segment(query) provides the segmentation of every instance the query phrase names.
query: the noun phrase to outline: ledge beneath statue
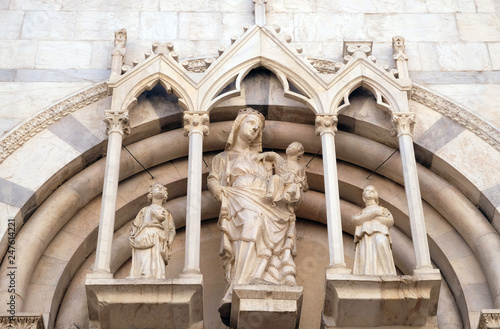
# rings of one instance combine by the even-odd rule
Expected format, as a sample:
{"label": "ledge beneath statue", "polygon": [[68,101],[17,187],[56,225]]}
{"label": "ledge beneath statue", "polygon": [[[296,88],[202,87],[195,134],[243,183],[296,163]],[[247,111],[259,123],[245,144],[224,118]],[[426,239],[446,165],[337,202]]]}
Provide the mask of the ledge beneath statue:
{"label": "ledge beneath statue", "polygon": [[420,273],[412,275],[396,276],[375,276],[332,273],[326,273],[326,292],[324,308],[322,318],[322,328],[366,328],[379,327],[395,329],[408,327],[429,328],[437,328],[436,316],[441,278],[439,270],[429,270],[425,273]]}
{"label": "ledge beneath statue", "polygon": [[89,311],[90,329],[133,329],[152,328],[199,329],[203,328],[203,286],[202,275],[195,277],[172,279],[112,279],[87,277],[86,284],[87,300]]}
{"label": "ledge beneath statue", "polygon": [[250,328],[261,328],[259,329],[274,328],[286,329],[298,328],[302,304],[303,292],[303,287],[299,286],[250,285],[240,285],[234,287],[232,295],[231,314],[231,328],[243,329]]}

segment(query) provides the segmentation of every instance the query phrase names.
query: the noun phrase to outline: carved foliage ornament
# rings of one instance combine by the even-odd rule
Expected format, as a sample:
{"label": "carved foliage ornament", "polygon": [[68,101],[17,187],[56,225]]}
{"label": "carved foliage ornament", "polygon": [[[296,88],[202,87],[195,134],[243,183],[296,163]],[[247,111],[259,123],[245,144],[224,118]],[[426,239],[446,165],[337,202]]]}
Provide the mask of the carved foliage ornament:
{"label": "carved foliage ornament", "polygon": [[3,138],[0,142],[0,164],[11,154],[36,134],[67,115],[77,110],[95,102],[107,96],[107,84],[104,82],[89,88],[75,95],[69,97],[39,114],[34,117]]}
{"label": "carved foliage ornament", "polygon": [[[496,310],[493,312],[489,312],[481,313],[481,317],[478,329],[500,329],[500,313]],[[493,310],[488,310],[491,311]]]}
{"label": "carved foliage ornament", "polygon": [[393,113],[392,122],[394,124],[395,128],[392,132],[393,135],[395,135],[397,131],[397,136],[399,137],[403,135],[408,135],[412,137],[413,129],[415,122],[415,114],[410,112],[405,112],[399,113],[395,112],[397,113]]}
{"label": "carved foliage ornament", "polygon": [[336,114],[318,114],[320,115],[316,115],[315,123],[316,129],[316,135],[320,136],[324,133],[331,133],[335,135],[337,131],[337,126],[338,118]]}
{"label": "carved foliage ornament", "polygon": [[104,121],[107,126],[106,134],[110,134],[116,132],[122,134],[126,134],[130,133],[129,119],[128,112],[120,112],[106,111]]}
{"label": "carved foliage ornament", "polygon": [[184,114],[184,135],[187,136],[191,133],[196,132],[203,134],[203,136],[207,136],[209,131],[209,126],[208,128],[209,120],[209,116],[208,112],[201,112],[185,111]]}
{"label": "carved foliage ornament", "polygon": [[0,319],[0,327],[8,329],[44,329],[43,320],[41,316],[2,316]]}

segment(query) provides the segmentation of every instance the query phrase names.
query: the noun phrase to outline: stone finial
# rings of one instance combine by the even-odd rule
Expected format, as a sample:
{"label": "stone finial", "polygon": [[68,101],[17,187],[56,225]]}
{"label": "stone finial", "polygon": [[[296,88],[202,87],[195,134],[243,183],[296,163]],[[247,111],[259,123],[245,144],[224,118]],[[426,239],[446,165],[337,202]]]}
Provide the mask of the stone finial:
{"label": "stone finial", "polygon": [[209,120],[209,112],[184,111],[184,135],[187,136],[193,132],[197,132],[201,133],[205,136],[207,136],[209,131],[209,126],[208,128]]}
{"label": "stone finial", "polygon": [[115,31],[114,47],[111,55],[112,57],[111,72],[111,76],[118,76],[122,74],[123,57],[124,58],[126,51],[127,32],[126,29],[123,29]]}
{"label": "stone finial", "polygon": [[415,120],[415,114],[410,112],[394,112],[392,118],[392,122],[394,126],[394,130],[390,133],[393,135],[397,134],[398,138],[403,135],[408,135],[412,137]]}
{"label": "stone finial", "polygon": [[401,52],[404,53],[405,53],[405,41],[404,37],[400,36],[395,36],[392,38],[393,54],[396,55]]}
{"label": "stone finial", "polygon": [[122,28],[122,29],[115,31],[114,47],[113,51],[113,55],[119,55],[123,56],[125,55],[127,36],[127,32],[125,28]]}
{"label": "stone finial", "polygon": [[254,11],[255,17],[255,24],[262,27],[262,26],[266,25],[266,6],[267,0],[253,0],[253,1],[255,5]]}
{"label": "stone finial", "polygon": [[324,133],[331,133],[335,135],[337,131],[337,126],[338,118],[336,114],[317,114],[316,116],[315,123],[316,129],[315,131],[318,136],[322,135]]}
{"label": "stone finial", "polygon": [[396,36],[392,38],[393,46],[393,57],[396,63],[397,71],[395,75],[398,79],[406,84],[410,84],[409,74],[407,65],[408,57],[405,52],[405,41],[404,37],[400,36]]}
{"label": "stone finial", "polygon": [[130,134],[130,129],[128,112],[106,111],[104,121],[107,127],[106,134],[109,135],[115,132],[122,134]]}

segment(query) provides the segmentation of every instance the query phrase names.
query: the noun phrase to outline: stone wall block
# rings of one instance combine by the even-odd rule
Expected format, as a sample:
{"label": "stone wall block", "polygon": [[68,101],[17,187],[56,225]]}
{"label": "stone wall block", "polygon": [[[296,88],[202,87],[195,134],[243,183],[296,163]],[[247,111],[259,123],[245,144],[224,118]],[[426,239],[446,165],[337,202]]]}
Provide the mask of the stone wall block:
{"label": "stone wall block", "polygon": [[480,13],[487,13],[500,12],[500,3],[496,0],[475,0],[475,4],[477,8],[477,12]]}
{"label": "stone wall block", "polygon": [[[353,13],[360,12],[360,8],[363,8],[362,12],[367,13],[382,13],[401,12],[405,12],[406,7],[404,1],[376,0],[357,0],[351,1],[333,0],[317,0],[317,11],[320,12],[328,11],[329,12],[348,12]],[[413,2],[418,2],[416,1],[410,1]]]}
{"label": "stone wall block", "polygon": [[294,14],[295,35],[298,41],[335,41],[344,39],[351,40],[367,40],[368,34],[366,27],[365,16],[361,14],[350,14],[346,13],[336,14],[326,14],[322,13],[308,14]]}
{"label": "stone wall block", "polygon": [[[160,11],[183,12],[219,12],[223,9],[220,7],[223,7],[230,2],[240,2],[243,0],[233,1],[235,0],[224,2],[209,0],[159,0]],[[221,6],[221,3],[224,3],[224,6]]]}
{"label": "stone wall block", "polygon": [[111,69],[111,61],[112,41],[110,40],[108,41],[94,41],[92,44],[92,50],[90,66],[91,69]]}
{"label": "stone wall block", "polygon": [[300,13],[309,12],[316,12],[316,5],[317,1],[313,1],[291,0],[271,0],[273,1],[268,1],[266,7],[266,11],[273,12],[302,12]]}
{"label": "stone wall block", "polygon": [[75,33],[74,38],[78,40],[103,40],[107,41],[113,39],[114,32],[122,28],[126,28],[128,41],[137,39],[137,34],[139,23],[139,12],[91,12],[87,11],[77,13]]}
{"label": "stone wall block", "polygon": [[495,70],[499,71],[500,69],[500,42],[498,43],[487,43],[492,66],[492,69]]}
{"label": "stone wall block", "polygon": [[76,19],[76,12],[44,11],[27,11],[25,17],[21,37],[23,39],[38,39],[61,40],[70,40],[73,38]]}
{"label": "stone wall block", "polygon": [[483,43],[436,43],[436,51],[437,57],[441,70],[448,71],[480,71],[491,70],[491,63],[487,46]]}
{"label": "stone wall block", "polygon": [[179,22],[179,35],[180,39],[189,40],[218,40],[222,32],[221,23],[222,18],[220,13],[180,13]]}
{"label": "stone wall block", "polygon": [[436,45],[435,43],[420,42],[418,45],[418,51],[420,55],[420,63],[422,71],[439,71],[439,66],[437,58]]}
{"label": "stone wall block", "polygon": [[87,69],[90,67],[90,63],[92,52],[92,41],[39,41],[35,61],[35,65],[37,68],[60,69],[72,68],[75,69]]}
{"label": "stone wall block", "polygon": [[[170,12],[140,12],[138,38],[145,40],[153,40],[162,42],[177,39],[178,23],[178,14]],[[149,50],[148,48],[143,51]],[[143,57],[139,58],[143,60]]]}
{"label": "stone wall block", "polygon": [[[2,27],[0,30],[0,39],[18,39],[20,35],[24,16],[24,11],[0,11],[0,22],[2,22]],[[1,2],[0,5],[1,7]]]}
{"label": "stone wall block", "polygon": [[23,68],[34,68],[36,50],[37,46],[37,42],[21,40],[0,40],[0,69]]}
{"label": "stone wall block", "polygon": [[451,42],[458,41],[459,35],[456,27],[454,14],[428,14],[424,15],[416,14],[375,14],[373,15],[366,15],[366,26],[368,33],[368,40],[381,41],[391,40],[395,33],[395,29],[397,29],[397,34],[404,36],[408,42],[437,42],[441,41]]}
{"label": "stone wall block", "polygon": [[473,0],[427,0],[426,2],[429,13],[450,13],[465,12],[469,12],[473,13],[477,10]]}
{"label": "stone wall block", "polygon": [[62,2],[62,10],[87,11],[101,12],[106,11],[121,12],[123,15],[125,11],[126,12],[153,11],[158,10],[158,0],[142,0],[138,1],[128,0],[105,0],[107,1],[99,0],[76,1],[72,0],[57,0]]}
{"label": "stone wall block", "polygon": [[500,41],[500,14],[457,14],[456,19],[461,41],[482,42],[491,42]]}
{"label": "stone wall block", "polygon": [[63,0],[11,0],[9,8],[11,10],[61,10],[61,4]]}
{"label": "stone wall block", "polygon": [[243,26],[248,25],[253,25],[255,20],[254,15],[251,12],[247,13],[222,13],[222,40],[227,41],[225,40],[230,40],[231,36],[239,36],[243,34]]}

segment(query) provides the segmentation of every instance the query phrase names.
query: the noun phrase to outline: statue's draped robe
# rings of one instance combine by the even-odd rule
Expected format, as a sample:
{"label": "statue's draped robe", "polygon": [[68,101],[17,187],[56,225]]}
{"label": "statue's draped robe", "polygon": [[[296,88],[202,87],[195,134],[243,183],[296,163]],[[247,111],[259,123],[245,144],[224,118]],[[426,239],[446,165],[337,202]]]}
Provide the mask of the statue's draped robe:
{"label": "statue's draped robe", "polygon": [[[392,242],[389,233],[389,229],[394,223],[392,215],[386,208],[377,205],[382,211],[385,216],[374,216],[360,225],[356,226],[354,241],[356,245],[354,266],[353,267],[353,274],[376,275],[397,275],[392,253]],[[361,215],[369,209],[365,208],[358,216]]]}
{"label": "statue's draped robe", "polygon": [[[165,278],[165,267],[169,257],[168,236],[162,223],[161,212],[166,211],[164,208],[159,205],[153,204],[142,209],[135,218],[131,231],[129,241],[132,248],[132,264],[129,278]],[[168,226],[172,226],[173,222],[171,214],[167,211],[165,223]],[[171,227],[167,227],[167,231],[171,231]]]}
{"label": "statue's draped robe", "polygon": [[267,179],[269,174],[262,162],[255,160],[259,153],[239,153],[227,151],[219,154],[213,159],[212,170],[208,178],[209,185],[215,182],[222,186],[221,209],[218,225],[222,233],[221,249],[228,286],[224,300],[230,302],[232,287],[236,284],[250,284],[252,279],[262,279],[272,283],[281,284],[287,275],[295,275],[296,268],[290,253],[284,253],[282,249],[287,239],[295,239],[295,217],[293,209],[286,202],[279,202],[274,205],[265,198]]}

